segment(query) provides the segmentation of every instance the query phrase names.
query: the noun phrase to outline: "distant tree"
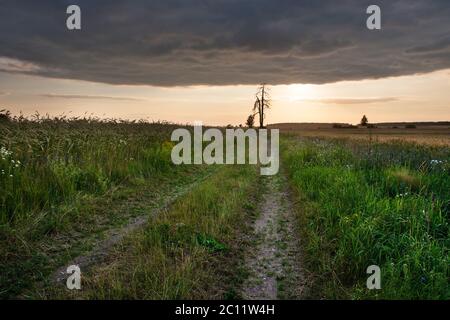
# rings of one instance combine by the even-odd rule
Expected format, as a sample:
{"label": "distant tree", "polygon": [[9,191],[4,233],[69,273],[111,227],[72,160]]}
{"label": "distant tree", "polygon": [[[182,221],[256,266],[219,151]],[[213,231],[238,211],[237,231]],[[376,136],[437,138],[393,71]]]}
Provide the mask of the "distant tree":
{"label": "distant tree", "polygon": [[259,126],[260,128],[264,128],[264,124],[265,114],[266,110],[270,108],[271,104],[267,86],[264,82],[263,84],[260,85],[256,94],[256,100],[253,107],[254,115],[258,114],[259,118]]}
{"label": "distant tree", "polygon": [[368,124],[368,117],[367,119],[366,115],[364,115],[361,120],[360,124],[363,126],[367,126]]}
{"label": "distant tree", "polygon": [[254,121],[255,115],[249,115],[246,121],[246,123],[247,127],[252,128],[253,128],[254,124]]}

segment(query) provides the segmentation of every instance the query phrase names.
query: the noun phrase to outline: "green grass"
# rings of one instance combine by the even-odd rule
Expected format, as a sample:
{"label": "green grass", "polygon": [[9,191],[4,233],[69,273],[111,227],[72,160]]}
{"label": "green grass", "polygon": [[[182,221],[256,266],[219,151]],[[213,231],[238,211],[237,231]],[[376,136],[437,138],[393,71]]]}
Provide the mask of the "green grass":
{"label": "green grass", "polygon": [[0,298],[15,297],[38,281],[45,280],[52,271],[75,256],[91,249],[94,242],[103,237],[103,231],[126,224],[130,218],[147,213],[167,197],[175,194],[178,189],[192,182],[207,171],[204,167],[174,166],[170,158],[171,147],[170,135],[175,126],[162,123],[140,123],[96,120],[90,119],[39,118],[32,121],[20,118],[0,121]]}
{"label": "green grass", "polygon": [[39,212],[50,211],[56,206],[71,202],[83,195],[101,195],[116,185],[141,179],[146,179],[173,169],[170,159],[171,146],[170,133],[173,126],[155,123],[129,123],[101,122],[90,119],[78,120],[43,119],[36,121],[31,121],[21,120],[0,122],[0,146],[2,150],[0,161],[0,225],[8,227],[25,223]]}
{"label": "green grass", "polygon": [[62,288],[55,292],[52,288],[44,294],[48,297],[94,299],[187,299],[236,298],[240,273],[241,249],[237,244],[238,234],[246,227],[246,223],[251,217],[252,211],[247,211],[254,196],[257,178],[257,168],[250,166],[222,166],[219,171],[176,202],[171,208],[150,220],[145,228],[129,237],[116,252],[111,254],[108,261],[83,274],[83,289],[77,293]]}
{"label": "green grass", "polygon": [[[448,283],[449,267],[450,152],[448,148],[427,146],[401,142],[385,143],[360,143],[348,140],[326,139],[297,139],[287,137],[282,142],[282,158],[291,183],[300,199],[299,210],[301,225],[306,241],[305,248],[309,267],[317,277],[315,288],[316,295],[327,298],[424,299],[449,299],[450,295]],[[380,266],[382,278],[382,290],[368,290],[365,285],[367,277],[366,268],[373,264]]]}
{"label": "green grass", "polygon": [[[175,126],[163,123],[139,123],[90,119],[40,118],[33,120],[0,118],[0,298],[123,298],[150,299],[239,298],[239,286],[247,271],[242,267],[243,251],[249,245],[243,236],[257,208],[254,197],[262,187],[257,168],[252,166],[174,166],[170,159],[171,148],[170,135]],[[297,197],[299,227],[301,231],[308,267],[316,278],[312,291],[317,297],[367,299],[449,299],[449,272],[450,150],[445,147],[399,142],[380,143],[337,139],[304,139],[283,136],[281,143],[282,163]],[[83,272],[83,291],[69,292],[62,288],[56,290],[48,281],[51,273],[75,257],[89,252],[98,241],[105,238],[108,230],[122,227],[135,217],[148,214],[199,180],[199,184],[167,210],[149,220],[147,227],[132,234],[112,252],[106,262]],[[381,266],[382,290],[366,290],[366,268],[373,264]],[[206,181],[200,179],[212,173]]]}

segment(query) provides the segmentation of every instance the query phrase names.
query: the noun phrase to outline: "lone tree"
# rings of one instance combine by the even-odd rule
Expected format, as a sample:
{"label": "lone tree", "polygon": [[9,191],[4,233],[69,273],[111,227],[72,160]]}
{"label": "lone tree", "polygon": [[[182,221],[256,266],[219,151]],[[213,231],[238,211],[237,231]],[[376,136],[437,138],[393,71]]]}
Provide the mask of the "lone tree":
{"label": "lone tree", "polygon": [[246,121],[246,125],[250,128],[253,128],[254,124],[254,121],[255,115],[249,115]]}
{"label": "lone tree", "polygon": [[260,85],[256,94],[256,100],[254,104],[253,109],[254,115],[258,114],[259,118],[259,126],[260,128],[264,128],[265,111],[271,107],[269,93],[265,83],[264,83]]}
{"label": "lone tree", "polygon": [[368,124],[368,117],[367,119],[366,115],[364,115],[361,120],[360,124],[363,126],[367,126]]}

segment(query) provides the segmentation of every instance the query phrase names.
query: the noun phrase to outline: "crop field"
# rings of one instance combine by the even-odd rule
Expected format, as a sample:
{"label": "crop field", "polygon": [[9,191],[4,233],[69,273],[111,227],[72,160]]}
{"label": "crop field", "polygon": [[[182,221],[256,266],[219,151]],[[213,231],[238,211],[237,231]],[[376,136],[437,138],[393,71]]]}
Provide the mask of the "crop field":
{"label": "crop field", "polygon": [[284,123],[271,125],[269,127],[281,129],[279,130],[286,134],[297,135],[315,138],[319,137],[324,138],[336,138],[349,139],[358,141],[370,140],[374,142],[389,142],[398,140],[405,142],[414,142],[421,145],[444,146],[450,146],[450,124],[442,125],[410,125],[415,128],[406,128],[406,124],[399,124],[381,125],[375,128],[363,128],[359,127],[345,128],[335,128],[330,124],[296,124]]}
{"label": "crop field", "polygon": [[[233,299],[259,297],[301,299],[310,298],[345,299],[449,299],[449,271],[450,149],[445,144],[420,143],[406,139],[387,140],[359,139],[336,136],[314,136],[300,132],[282,133],[280,147],[281,169],[277,176],[260,176],[256,165],[174,165],[171,160],[171,133],[177,126],[165,123],[128,122],[115,120],[48,118],[37,117],[32,120],[22,118],[0,119],[0,297],[27,299]],[[70,291],[58,277],[58,271],[74,261],[82,268],[82,290]],[[379,265],[382,277],[380,290],[366,289],[367,269],[370,265]],[[260,276],[268,279],[269,287],[257,281]]]}

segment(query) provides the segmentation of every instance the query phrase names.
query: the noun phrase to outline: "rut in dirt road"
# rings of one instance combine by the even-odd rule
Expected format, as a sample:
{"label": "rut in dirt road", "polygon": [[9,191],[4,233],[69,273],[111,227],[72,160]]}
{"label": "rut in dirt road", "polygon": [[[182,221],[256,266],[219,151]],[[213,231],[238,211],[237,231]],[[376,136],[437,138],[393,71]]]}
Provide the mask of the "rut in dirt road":
{"label": "rut in dirt road", "polygon": [[280,174],[275,176],[265,177],[264,185],[265,189],[259,209],[259,216],[254,223],[254,233],[251,237],[250,246],[246,255],[245,266],[250,276],[243,284],[242,297],[246,299],[300,299],[304,296],[306,287],[306,279],[301,264],[300,246],[298,236],[295,230],[296,221],[285,178]]}
{"label": "rut in dirt road", "polygon": [[126,236],[139,229],[144,227],[150,217],[159,214],[168,208],[179,198],[188,193],[188,192],[211,176],[213,171],[183,187],[167,195],[162,204],[154,208],[152,208],[144,215],[139,216],[132,219],[126,225],[116,229],[112,229],[107,232],[105,239],[98,242],[91,251],[83,255],[79,256],[57,269],[51,276],[51,281],[55,283],[65,283],[69,275],[67,272],[67,266],[75,265],[84,271],[88,270],[94,265],[102,262],[110,252],[111,248],[120,243]]}

